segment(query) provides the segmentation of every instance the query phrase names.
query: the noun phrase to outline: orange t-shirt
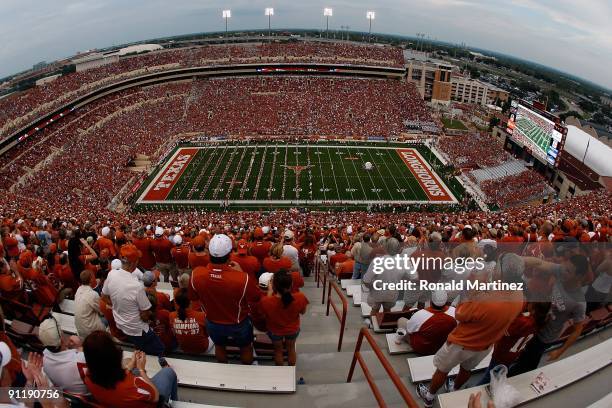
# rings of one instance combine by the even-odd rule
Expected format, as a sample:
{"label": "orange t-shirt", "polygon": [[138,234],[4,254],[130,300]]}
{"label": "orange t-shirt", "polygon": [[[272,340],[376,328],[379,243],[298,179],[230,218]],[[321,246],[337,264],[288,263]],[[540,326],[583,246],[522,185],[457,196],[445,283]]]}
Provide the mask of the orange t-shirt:
{"label": "orange t-shirt", "polygon": [[232,253],[231,260],[239,264],[242,270],[247,273],[253,278],[255,278],[260,269],[260,262],[256,257],[248,255],[241,255],[236,253]]}
{"label": "orange t-shirt", "polygon": [[199,253],[193,252],[189,252],[188,256],[188,260],[189,266],[193,269],[197,267],[203,267],[209,264],[210,262],[210,258],[209,254],[205,252]]}
{"label": "orange t-shirt", "polygon": [[115,245],[112,240],[102,236],[100,236],[94,244],[94,248],[98,253],[99,254],[103,249],[107,249],[112,257],[116,257],[117,253],[115,246]]}
{"label": "orange t-shirt", "polygon": [[279,296],[274,295],[264,297],[260,302],[260,309],[265,316],[267,328],[273,334],[278,336],[295,334],[300,329],[300,315],[304,313],[309,302],[303,293],[298,292],[292,294],[294,299],[289,305],[285,308]]}
{"label": "orange t-shirt", "polygon": [[262,294],[254,279],[242,271],[236,270],[225,264],[211,264],[204,267],[198,267],[193,270],[189,290],[193,294],[200,300],[206,312],[209,321],[220,324],[238,324],[247,318],[249,309],[248,304],[258,302]]}
{"label": "orange t-shirt", "polygon": [[167,309],[157,308],[155,314],[154,319],[150,325],[151,328],[160,339],[164,345],[166,351],[170,351],[174,348],[175,344],[173,332],[171,331],[170,320],[169,316],[170,314]]}
{"label": "orange t-shirt", "polygon": [[496,291],[486,292],[480,299],[463,302],[457,307],[455,317],[458,323],[457,327],[449,334],[448,341],[455,344],[460,345],[469,350],[485,350],[500,339],[513,321],[521,312],[523,308],[523,297],[521,292],[512,293]]}
{"label": "orange t-shirt", "polygon": [[171,312],[169,316],[171,328],[174,333],[181,350],[187,353],[198,354],[205,353],[209,346],[209,339],[205,327],[205,313],[187,309],[185,321],[178,318],[178,312]]}
{"label": "orange t-shirt", "polygon": [[178,268],[185,269],[189,267],[189,254],[190,252],[188,246],[181,246],[172,248],[171,253]]}
{"label": "orange t-shirt", "polygon": [[281,256],[280,260],[272,257],[268,257],[264,259],[263,264],[263,269],[267,272],[275,273],[282,269],[291,270],[293,264],[291,260],[287,257]]}
{"label": "orange t-shirt", "polygon": [[139,260],[139,265],[143,267],[146,270],[151,270],[156,266],[155,257],[151,249],[151,239],[145,238],[139,239],[137,238],[132,240],[132,242],[141,253],[141,256]]}
{"label": "orange t-shirt", "polygon": [[15,300],[22,298],[23,294],[22,286],[22,282],[10,273],[8,274],[0,274],[0,292],[2,296]]}
{"label": "orange t-shirt", "polygon": [[250,244],[250,251],[251,255],[255,256],[259,261],[259,262],[263,262],[264,258],[266,258],[269,254],[270,249],[272,245],[269,241],[255,241]]}
{"label": "orange t-shirt", "polygon": [[355,261],[351,258],[339,264],[336,265],[338,266],[337,273],[338,277],[342,279],[346,278],[350,278],[349,275],[352,276]]}
{"label": "orange t-shirt", "polygon": [[55,303],[58,292],[57,290],[50,281],[48,277],[38,270],[33,268],[23,268],[18,266],[21,275],[24,280],[29,281],[30,286],[31,286],[37,302],[46,306],[51,306]]}
{"label": "orange t-shirt", "polygon": [[175,246],[165,237],[156,238],[151,241],[151,249],[155,257],[156,263],[171,263],[172,261],[171,249]]}
{"label": "orange t-shirt", "polygon": [[107,389],[94,383],[87,374],[84,378],[84,382],[88,389],[91,393],[95,400],[104,406],[118,408],[152,408],[157,406],[157,403],[153,401],[155,391],[152,386],[141,378],[133,375],[130,371],[126,371],[125,379],[116,384],[114,388]]}

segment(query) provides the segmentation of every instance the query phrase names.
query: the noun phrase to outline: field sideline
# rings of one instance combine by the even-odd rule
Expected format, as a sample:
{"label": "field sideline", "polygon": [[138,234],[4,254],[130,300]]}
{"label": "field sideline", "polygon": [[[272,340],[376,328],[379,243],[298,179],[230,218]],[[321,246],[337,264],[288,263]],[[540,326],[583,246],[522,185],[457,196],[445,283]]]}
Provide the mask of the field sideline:
{"label": "field sideline", "polygon": [[[138,197],[136,205],[184,204],[215,207],[222,206],[285,206],[298,205],[303,206],[322,205],[417,204],[421,203],[448,204],[457,203],[456,198],[422,155],[422,151],[431,152],[422,146],[418,149],[413,146],[318,144],[245,144],[235,145],[213,144],[197,147],[183,146],[175,150],[150,180]],[[368,172],[364,167],[366,162],[373,163],[373,168]]]}

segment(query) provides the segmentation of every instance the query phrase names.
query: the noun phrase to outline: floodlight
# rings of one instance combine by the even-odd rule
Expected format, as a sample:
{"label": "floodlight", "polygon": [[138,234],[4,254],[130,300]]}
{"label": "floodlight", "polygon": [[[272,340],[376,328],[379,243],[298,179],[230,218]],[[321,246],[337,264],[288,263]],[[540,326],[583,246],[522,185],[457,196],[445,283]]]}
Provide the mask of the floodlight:
{"label": "floodlight", "polygon": [[333,16],[333,9],[331,8],[324,8],[323,13],[324,16],[329,17]]}
{"label": "floodlight", "polygon": [[375,11],[367,11],[366,16],[367,19],[370,20],[374,20],[375,18]]}
{"label": "floodlight", "polygon": [[231,10],[223,10],[222,13],[222,17],[225,18],[231,18]]}
{"label": "floodlight", "polygon": [[274,14],[274,8],[266,8],[265,11],[265,16],[273,16]]}

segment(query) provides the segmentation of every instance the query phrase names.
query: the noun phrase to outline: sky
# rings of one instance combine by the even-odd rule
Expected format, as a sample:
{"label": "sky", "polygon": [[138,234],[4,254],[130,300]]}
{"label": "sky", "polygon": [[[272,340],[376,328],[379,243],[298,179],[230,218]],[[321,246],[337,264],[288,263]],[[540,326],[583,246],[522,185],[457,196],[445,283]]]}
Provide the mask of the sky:
{"label": "sky", "polygon": [[78,51],[159,37],[225,29],[221,11],[228,8],[232,10],[229,30],[267,28],[266,7],[274,7],[273,28],[325,28],[322,8],[333,7],[333,16],[329,19],[331,29],[349,26],[351,30],[367,31],[366,9],[376,11],[373,32],[413,36],[418,32],[425,33],[431,38],[499,52],[536,62],[573,74],[612,89],[612,0],[331,0],[327,1],[235,0],[218,1],[213,0],[0,0],[0,78],[28,68],[40,61],[50,61],[73,55]]}

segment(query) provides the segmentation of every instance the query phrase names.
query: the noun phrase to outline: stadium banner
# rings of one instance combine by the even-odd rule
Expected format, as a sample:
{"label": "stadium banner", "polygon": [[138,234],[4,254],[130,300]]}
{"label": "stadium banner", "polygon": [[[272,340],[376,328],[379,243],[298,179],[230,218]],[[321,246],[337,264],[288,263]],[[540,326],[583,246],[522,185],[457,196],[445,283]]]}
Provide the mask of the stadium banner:
{"label": "stadium banner", "polygon": [[421,187],[428,197],[430,201],[452,201],[453,199],[444,185],[429,168],[419,153],[414,149],[396,149],[397,152],[411,172],[418,181]]}
{"label": "stadium banner", "polygon": [[198,152],[199,148],[182,148],[177,151],[172,159],[160,174],[156,180],[151,186],[144,196],[143,201],[149,201],[162,200],[166,199],[172,189],[188,165]]}

